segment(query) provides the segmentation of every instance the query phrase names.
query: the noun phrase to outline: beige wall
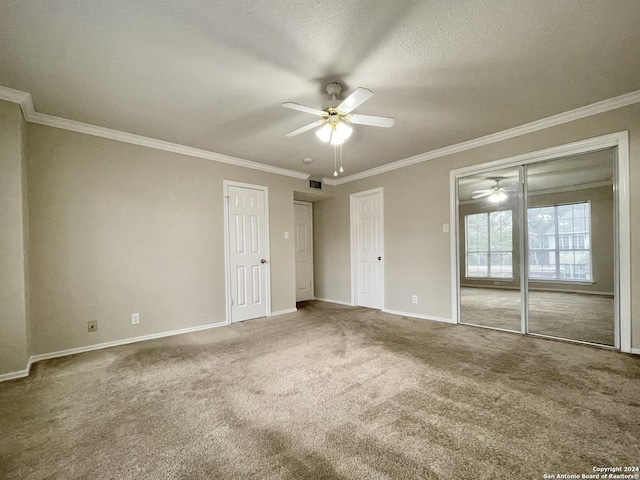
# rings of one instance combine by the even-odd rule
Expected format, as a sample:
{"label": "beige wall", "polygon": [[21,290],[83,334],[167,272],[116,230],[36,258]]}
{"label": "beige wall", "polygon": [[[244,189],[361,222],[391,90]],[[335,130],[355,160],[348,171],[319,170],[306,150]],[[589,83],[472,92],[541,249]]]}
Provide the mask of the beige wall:
{"label": "beige wall", "polygon": [[[32,341],[32,354],[40,354],[116,340],[225,321],[225,304],[223,179],[268,186],[269,190],[272,312],[295,308],[295,263],[293,239],[284,240],[284,231],[293,232],[293,191],[307,189],[305,181],[156,150],[44,126],[28,124],[28,160]],[[87,333],[88,320],[98,320],[98,332]],[[130,320],[131,313],[140,313],[141,323],[132,327]]]}
{"label": "beige wall", "polygon": [[[33,124],[25,125],[18,106],[0,101],[0,176],[2,265],[0,341],[0,374],[24,370],[28,356],[224,321],[225,310],[222,183],[224,179],[268,186],[270,192],[272,311],[286,310],[295,307],[295,260],[293,240],[284,240],[284,231],[293,232],[293,193],[309,191],[304,181]],[[385,216],[386,308],[430,317],[451,318],[450,235],[442,232],[442,224],[449,223],[449,174],[450,170],[623,130],[630,130],[631,237],[638,238],[640,226],[640,105],[635,105],[336,187],[331,198],[317,202],[314,207],[315,277],[316,297],[350,302],[349,194],[377,187],[385,187]],[[634,242],[631,250],[633,347],[640,345],[640,243]],[[86,321],[98,320],[98,332],[87,333]],[[141,325],[131,326],[129,314],[141,313]],[[420,296],[418,305],[410,303],[413,294]]]}
{"label": "beige wall", "polygon": [[[546,206],[557,204],[589,201],[591,210],[591,235],[593,283],[563,282],[529,282],[529,289],[581,291],[604,293],[614,293],[614,219],[613,186],[601,186],[601,187],[537,195],[529,193],[528,202],[529,207]],[[514,280],[503,280],[472,278],[465,278],[466,266],[465,247],[465,216],[470,214],[488,211],[495,208],[487,207],[486,202],[462,204],[459,209],[460,255],[460,273],[461,283],[466,286],[519,287],[519,257],[520,253],[519,228],[514,229],[513,236]],[[513,218],[517,218],[518,212],[513,212]]]}
{"label": "beige wall", "polygon": [[[442,233],[442,223],[449,223],[449,174],[451,170],[495,160],[614,132],[630,130],[630,178],[631,238],[640,237],[640,104],[597,115],[511,139],[338,186],[333,198],[315,204],[315,280],[316,296],[343,302],[350,302],[349,223],[349,194],[377,187],[384,187],[385,210],[385,308],[427,316],[451,318],[451,275],[449,234]],[[631,260],[632,288],[632,346],[640,349],[640,242],[632,242]],[[419,294],[419,305],[411,304],[411,294]]]}
{"label": "beige wall", "polygon": [[24,122],[19,105],[0,101],[0,293],[0,375],[23,370],[26,368],[29,355],[28,340],[27,272],[26,237],[26,188],[23,172]]}

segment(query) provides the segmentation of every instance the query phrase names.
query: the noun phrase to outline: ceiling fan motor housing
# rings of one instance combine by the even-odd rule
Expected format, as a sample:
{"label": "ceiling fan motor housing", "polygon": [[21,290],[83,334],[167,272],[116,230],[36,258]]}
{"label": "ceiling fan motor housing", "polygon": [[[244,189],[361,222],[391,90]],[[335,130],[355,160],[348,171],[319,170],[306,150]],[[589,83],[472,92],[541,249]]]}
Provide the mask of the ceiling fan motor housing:
{"label": "ceiling fan motor housing", "polygon": [[340,94],[342,90],[342,86],[340,83],[336,82],[332,82],[328,84],[327,83],[326,89],[327,93],[331,96],[336,97]]}
{"label": "ceiling fan motor housing", "polygon": [[338,113],[334,112],[329,112],[328,123],[334,126],[341,121],[341,117]]}
{"label": "ceiling fan motor housing", "polygon": [[341,100],[329,100],[323,103],[321,108],[322,110],[331,114],[332,112],[328,111],[331,109],[336,109],[337,107],[341,102]]}
{"label": "ceiling fan motor housing", "polygon": [[337,99],[337,96],[341,93],[342,89],[342,85],[336,82],[333,82],[326,85],[326,89],[327,93],[331,96],[331,99],[327,101],[322,104],[322,110],[330,114],[337,113],[328,110],[335,109],[342,101]]}

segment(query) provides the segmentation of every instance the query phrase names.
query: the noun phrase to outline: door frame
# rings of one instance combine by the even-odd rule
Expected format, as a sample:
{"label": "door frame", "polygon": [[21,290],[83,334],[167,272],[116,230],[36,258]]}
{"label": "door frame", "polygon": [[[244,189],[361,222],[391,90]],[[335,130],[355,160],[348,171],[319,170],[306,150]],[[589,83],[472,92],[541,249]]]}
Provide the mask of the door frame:
{"label": "door frame", "polygon": [[[314,299],[315,297],[315,284],[314,261],[315,256],[314,253],[313,230],[313,204],[314,203],[300,200],[294,200],[294,211],[295,209],[295,204],[307,205],[311,208],[310,237],[311,261],[311,298]],[[298,240],[294,238],[294,240]],[[294,233],[295,236],[295,230]]]}
{"label": "door frame", "polygon": [[373,194],[379,194],[381,206],[381,224],[380,229],[383,238],[381,251],[383,259],[382,268],[382,301],[381,310],[384,310],[385,302],[385,272],[384,263],[386,260],[385,254],[384,231],[384,187],[379,187],[368,190],[351,194],[350,197],[350,242],[351,264],[351,306],[358,306],[358,287],[357,254],[357,202],[358,198],[372,195]]}
{"label": "door frame", "polygon": [[615,165],[614,192],[614,201],[617,206],[617,235],[615,249],[616,275],[615,294],[617,298],[618,314],[619,350],[623,352],[631,353],[631,265],[629,169],[629,131],[622,131],[526,153],[498,160],[457,169],[450,171],[450,232],[452,311],[452,320],[460,324],[459,299],[460,273],[459,259],[460,247],[458,241],[459,230],[457,200],[457,182],[458,178],[496,168],[524,165],[613,147],[617,147],[617,160]]}
{"label": "door frame", "polygon": [[224,229],[225,290],[225,321],[227,325],[231,325],[232,321],[231,286],[229,224],[229,199],[228,190],[230,186],[264,191],[265,224],[265,249],[267,262],[265,263],[266,273],[265,295],[266,311],[266,317],[271,316],[271,286],[270,263],[270,238],[269,227],[270,223],[269,216],[269,202],[268,187],[264,186],[234,181],[228,180],[223,180]]}

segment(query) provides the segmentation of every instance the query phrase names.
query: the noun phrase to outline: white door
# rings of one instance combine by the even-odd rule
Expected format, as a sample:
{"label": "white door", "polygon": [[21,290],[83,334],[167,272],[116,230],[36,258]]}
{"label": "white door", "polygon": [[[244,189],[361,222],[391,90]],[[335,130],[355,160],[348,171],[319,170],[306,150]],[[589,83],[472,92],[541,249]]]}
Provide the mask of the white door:
{"label": "white door", "polygon": [[226,193],[228,213],[227,219],[229,266],[229,288],[231,308],[231,322],[236,322],[268,315],[268,261],[266,191],[262,189],[244,187],[236,185],[227,185]]}
{"label": "white door", "polygon": [[296,302],[311,300],[313,297],[313,247],[312,239],[313,235],[312,224],[312,203],[295,202],[294,206],[295,216],[295,241],[296,281]]}
{"label": "white door", "polygon": [[378,309],[382,309],[384,300],[383,215],[383,204],[382,189],[375,190],[352,195],[352,209],[355,209],[355,257],[356,305]]}

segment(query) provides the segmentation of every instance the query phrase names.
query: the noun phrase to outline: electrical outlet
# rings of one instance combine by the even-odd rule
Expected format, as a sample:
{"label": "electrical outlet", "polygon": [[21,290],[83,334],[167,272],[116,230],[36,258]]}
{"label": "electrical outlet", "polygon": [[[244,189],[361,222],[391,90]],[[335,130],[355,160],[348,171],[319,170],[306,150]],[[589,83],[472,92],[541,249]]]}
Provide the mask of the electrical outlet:
{"label": "electrical outlet", "polygon": [[97,321],[88,321],[87,324],[88,332],[93,332],[97,331]]}
{"label": "electrical outlet", "polygon": [[140,318],[139,313],[135,313],[131,315],[131,323],[132,325],[136,325],[140,323]]}
{"label": "electrical outlet", "polygon": [[418,296],[416,295],[412,295],[412,302],[413,304],[417,304],[418,302]]}

